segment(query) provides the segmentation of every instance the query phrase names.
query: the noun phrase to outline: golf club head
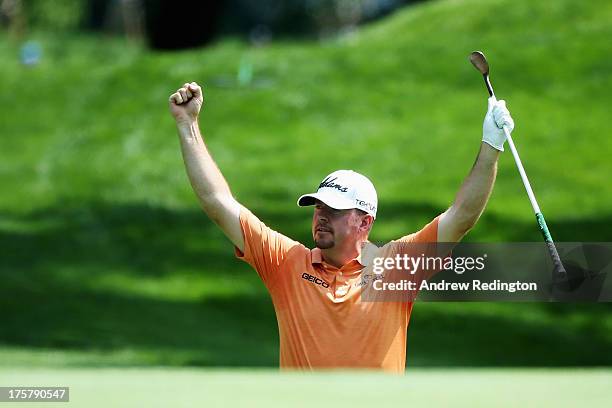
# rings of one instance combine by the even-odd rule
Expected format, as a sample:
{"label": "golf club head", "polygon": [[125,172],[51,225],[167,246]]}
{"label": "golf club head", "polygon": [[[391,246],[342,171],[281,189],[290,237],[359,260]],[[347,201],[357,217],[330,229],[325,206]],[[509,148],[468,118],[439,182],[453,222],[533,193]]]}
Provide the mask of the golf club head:
{"label": "golf club head", "polygon": [[489,75],[489,66],[486,59],[485,55],[480,51],[474,51],[470,54],[469,59],[470,61],[479,72],[484,75]]}

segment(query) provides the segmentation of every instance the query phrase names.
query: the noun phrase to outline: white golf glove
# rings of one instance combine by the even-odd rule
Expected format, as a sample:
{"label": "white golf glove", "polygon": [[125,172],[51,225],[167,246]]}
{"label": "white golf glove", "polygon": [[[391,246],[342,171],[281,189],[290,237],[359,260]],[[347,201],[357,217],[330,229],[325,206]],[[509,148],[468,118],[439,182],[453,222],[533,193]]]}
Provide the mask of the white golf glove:
{"label": "white golf glove", "polygon": [[503,130],[503,126],[505,125],[510,133],[511,133],[514,128],[514,122],[507,108],[504,100],[497,101],[494,96],[488,99],[488,109],[483,122],[483,137],[482,141],[488,144],[499,151],[504,151],[503,145],[506,140],[506,136]]}

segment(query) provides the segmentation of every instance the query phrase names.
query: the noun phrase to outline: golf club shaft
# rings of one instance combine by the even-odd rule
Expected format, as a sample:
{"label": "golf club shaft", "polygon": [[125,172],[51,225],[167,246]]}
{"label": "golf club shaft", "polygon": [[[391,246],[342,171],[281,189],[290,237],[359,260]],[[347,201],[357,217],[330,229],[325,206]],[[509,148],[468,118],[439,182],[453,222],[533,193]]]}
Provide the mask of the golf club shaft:
{"label": "golf club shaft", "polygon": [[511,152],[513,156],[521,178],[524,185],[533,210],[536,214],[541,213],[540,209],[523,166],[517,150],[515,146],[509,130],[504,124],[503,129],[506,136]]}
{"label": "golf club shaft", "polygon": [[488,91],[490,96],[495,98],[495,95],[492,86],[490,82],[489,75],[487,74],[483,74],[483,78]]}
{"label": "golf club shaft", "polygon": [[557,250],[542,213],[540,209],[526,174],[517,150],[514,144],[513,140],[507,127],[504,124],[503,130],[507,138],[508,143],[528,196],[535,214],[538,225],[546,243],[554,266],[554,279],[565,279],[567,275],[564,267],[561,261]]}

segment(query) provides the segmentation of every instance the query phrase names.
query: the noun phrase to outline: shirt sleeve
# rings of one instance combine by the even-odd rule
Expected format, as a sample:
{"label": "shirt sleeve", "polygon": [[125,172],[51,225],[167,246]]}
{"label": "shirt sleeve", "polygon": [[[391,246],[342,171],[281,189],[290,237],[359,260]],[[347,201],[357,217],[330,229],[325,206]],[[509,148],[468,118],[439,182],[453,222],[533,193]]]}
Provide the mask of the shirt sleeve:
{"label": "shirt sleeve", "polygon": [[276,275],[279,273],[280,267],[291,249],[301,244],[273,230],[267,226],[248,210],[243,207],[240,213],[240,223],[244,241],[244,253],[235,247],[235,253],[237,258],[246,262],[254,268],[268,289],[273,285]]}
{"label": "shirt sleeve", "polygon": [[[398,239],[392,241],[382,247],[382,253],[384,258],[390,258],[395,259],[398,257],[404,260],[406,256],[419,263],[417,267],[412,261],[401,262],[399,270],[396,266],[385,271],[385,280],[392,282],[400,282],[404,279],[415,282],[417,289],[423,280],[429,279],[439,271],[441,266],[440,262],[429,262],[426,260],[438,257],[437,244],[439,215],[419,231],[404,236]],[[404,300],[413,301],[418,293],[418,290],[406,292]]]}
{"label": "shirt sleeve", "polygon": [[440,216],[437,217],[417,232],[407,235],[398,239],[392,242],[401,242],[406,243],[425,244],[436,243],[438,235],[438,225]]}

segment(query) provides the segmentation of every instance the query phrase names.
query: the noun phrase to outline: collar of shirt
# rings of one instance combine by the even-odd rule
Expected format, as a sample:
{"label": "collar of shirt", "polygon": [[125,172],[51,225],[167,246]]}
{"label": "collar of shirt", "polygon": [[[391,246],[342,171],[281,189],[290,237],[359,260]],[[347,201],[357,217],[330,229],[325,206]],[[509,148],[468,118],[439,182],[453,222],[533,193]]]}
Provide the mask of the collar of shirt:
{"label": "collar of shirt", "polygon": [[371,261],[375,252],[379,248],[370,242],[366,242],[362,248],[361,253],[355,258],[348,262],[340,268],[337,268],[327,263],[323,260],[321,248],[315,248],[311,250],[311,263],[314,265],[321,265],[325,271],[334,275],[338,275],[348,277],[352,277],[360,273],[363,268],[367,266]]}

